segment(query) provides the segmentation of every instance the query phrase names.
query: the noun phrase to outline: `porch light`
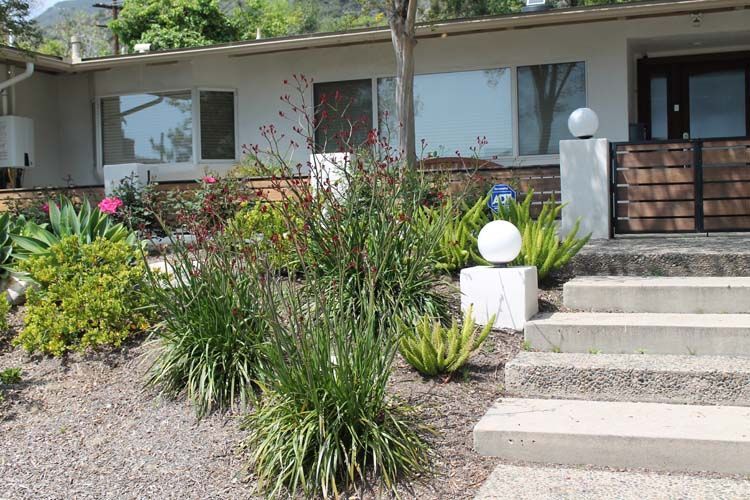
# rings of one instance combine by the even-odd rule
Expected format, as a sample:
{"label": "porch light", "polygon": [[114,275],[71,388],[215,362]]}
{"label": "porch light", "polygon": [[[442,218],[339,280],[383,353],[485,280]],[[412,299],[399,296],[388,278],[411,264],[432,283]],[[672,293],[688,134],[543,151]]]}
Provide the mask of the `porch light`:
{"label": "porch light", "polygon": [[481,230],[478,236],[478,249],[483,258],[489,262],[496,265],[512,262],[520,252],[522,244],[522,237],[517,227],[508,221],[496,220],[485,225]]}
{"label": "porch light", "polygon": [[599,128],[599,122],[597,114],[591,108],[578,108],[570,114],[568,121],[568,127],[572,135],[580,139],[587,139],[592,138]]}

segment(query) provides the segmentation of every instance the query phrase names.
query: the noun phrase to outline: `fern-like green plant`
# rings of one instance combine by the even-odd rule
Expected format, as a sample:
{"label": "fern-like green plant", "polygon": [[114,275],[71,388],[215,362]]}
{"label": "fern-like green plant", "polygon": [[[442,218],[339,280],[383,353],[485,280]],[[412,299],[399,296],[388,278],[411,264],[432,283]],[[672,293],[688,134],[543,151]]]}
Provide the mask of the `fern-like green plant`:
{"label": "fern-like green plant", "polygon": [[559,269],[568,263],[589,240],[590,234],[582,238],[577,237],[581,220],[577,220],[572,229],[562,241],[559,236],[557,220],[564,205],[560,205],[552,198],[544,203],[539,216],[534,220],[531,215],[531,206],[534,190],[530,190],[522,202],[512,200],[508,203],[500,206],[495,218],[513,223],[519,230],[522,236],[522,249],[513,264],[518,265],[536,266],[539,279],[543,280],[553,271]]}
{"label": "fern-like green plant", "polygon": [[452,273],[474,263],[486,263],[478,253],[477,244],[477,236],[482,227],[488,222],[486,206],[486,199],[481,199],[469,208],[465,203],[459,211],[450,198],[446,202],[437,208],[425,207],[418,213],[416,222],[418,228],[424,228],[424,231],[438,220],[444,221],[444,225],[440,239],[435,249],[436,268],[441,271]]}
{"label": "fern-like green plant", "polygon": [[493,325],[495,316],[493,315],[486,326],[480,330],[476,328],[471,305],[464,316],[463,324],[460,330],[455,317],[450,328],[444,327],[439,321],[429,316],[423,316],[414,326],[409,326],[399,320],[400,339],[399,350],[406,361],[423,375],[433,376],[446,373],[450,374],[461,368],[468,360],[472,353],[480,347],[487,337]]}
{"label": "fern-like green plant", "polygon": [[121,223],[114,223],[107,214],[102,213],[97,207],[92,207],[88,200],[84,200],[79,211],[76,210],[71,200],[61,197],[59,206],[54,203],[49,203],[49,222],[41,225],[31,221],[27,221],[17,234],[11,235],[14,245],[16,257],[20,260],[24,260],[33,255],[44,255],[48,253],[50,248],[69,236],[76,236],[81,243],[91,243],[97,239],[102,238],[113,242],[124,241],[134,247],[137,243],[137,235]]}

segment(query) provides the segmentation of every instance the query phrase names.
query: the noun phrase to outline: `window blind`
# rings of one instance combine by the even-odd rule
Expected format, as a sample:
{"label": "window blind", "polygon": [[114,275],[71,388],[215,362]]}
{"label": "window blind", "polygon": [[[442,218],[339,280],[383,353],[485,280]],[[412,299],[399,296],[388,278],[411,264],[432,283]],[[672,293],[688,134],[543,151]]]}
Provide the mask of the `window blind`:
{"label": "window blind", "polygon": [[104,165],[128,163],[179,163],[192,161],[192,100],[190,90],[181,91],[137,94],[102,98],[101,103],[102,153]]}
{"label": "window blind", "polygon": [[235,131],[235,115],[234,92],[228,91],[200,91],[200,113],[201,159],[208,160],[234,160],[236,156]]}
{"label": "window blind", "polygon": [[[417,142],[417,154],[451,157],[458,153],[466,158],[477,155],[485,157],[512,155],[513,149],[511,73],[508,68],[486,70],[417,75],[414,84],[415,135]],[[380,78],[378,82],[378,108],[380,136],[388,136],[392,147],[398,148],[399,121],[395,103],[395,78]],[[479,147],[478,138],[486,138],[486,144]]]}

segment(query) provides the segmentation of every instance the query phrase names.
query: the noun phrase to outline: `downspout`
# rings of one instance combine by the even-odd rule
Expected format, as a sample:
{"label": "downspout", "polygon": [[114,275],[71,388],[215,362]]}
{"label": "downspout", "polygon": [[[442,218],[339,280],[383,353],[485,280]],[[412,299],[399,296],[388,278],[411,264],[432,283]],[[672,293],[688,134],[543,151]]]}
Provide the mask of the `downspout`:
{"label": "downspout", "polygon": [[25,71],[19,75],[17,75],[10,79],[2,82],[0,82],[0,92],[4,91],[8,88],[18,83],[31,77],[34,72],[34,63],[30,62],[27,62]]}

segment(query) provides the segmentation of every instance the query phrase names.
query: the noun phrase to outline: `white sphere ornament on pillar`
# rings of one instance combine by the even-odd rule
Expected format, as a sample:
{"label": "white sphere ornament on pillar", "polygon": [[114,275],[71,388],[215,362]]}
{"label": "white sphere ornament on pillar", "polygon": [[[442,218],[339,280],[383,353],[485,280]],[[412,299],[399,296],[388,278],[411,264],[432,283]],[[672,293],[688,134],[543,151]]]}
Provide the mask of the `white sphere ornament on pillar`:
{"label": "white sphere ornament on pillar", "polygon": [[579,108],[572,112],[568,120],[568,126],[569,130],[574,137],[581,139],[590,139],[595,135],[599,127],[599,120],[597,115],[592,109],[583,107],[585,108]]}
{"label": "white sphere ornament on pillar", "polygon": [[489,262],[496,265],[512,262],[520,252],[522,244],[522,237],[517,227],[508,221],[496,220],[485,225],[481,230],[478,236],[478,249],[483,258]]}

